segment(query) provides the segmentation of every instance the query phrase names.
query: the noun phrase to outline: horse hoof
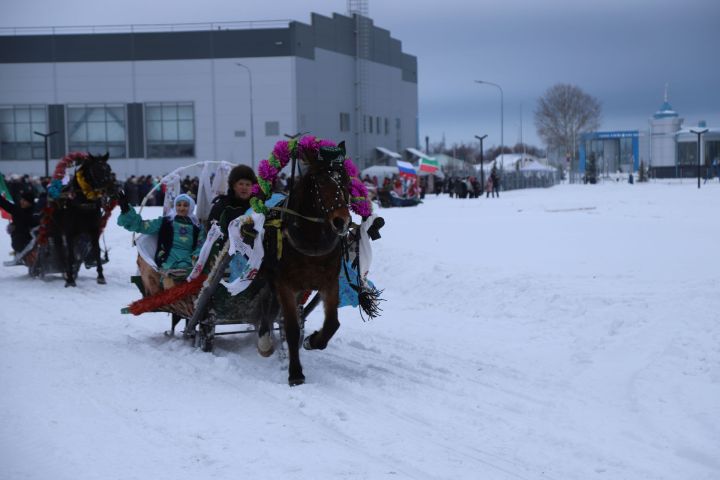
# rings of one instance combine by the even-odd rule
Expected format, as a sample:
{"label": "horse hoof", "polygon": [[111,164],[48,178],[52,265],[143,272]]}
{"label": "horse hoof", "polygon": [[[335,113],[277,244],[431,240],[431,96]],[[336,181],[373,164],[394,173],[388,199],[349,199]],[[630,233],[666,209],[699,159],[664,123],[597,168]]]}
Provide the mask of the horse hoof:
{"label": "horse hoof", "polygon": [[66,281],[65,286],[65,288],[70,287],[76,287],[76,285],[75,281]]}
{"label": "horse hoof", "polygon": [[271,356],[274,352],[274,347],[273,340],[270,334],[268,333],[258,337],[257,346],[258,353],[263,357],[267,357]]}
{"label": "horse hoof", "polygon": [[311,337],[309,336],[304,339],[303,344],[302,344],[304,349],[308,350],[312,350],[314,349],[311,344],[310,339]]}
{"label": "horse hoof", "polygon": [[107,283],[105,279],[106,278],[97,278],[97,283],[103,285],[107,284]]}
{"label": "horse hoof", "polygon": [[299,377],[295,378],[289,378],[288,382],[290,387],[298,386],[304,384],[305,380],[304,374]]}

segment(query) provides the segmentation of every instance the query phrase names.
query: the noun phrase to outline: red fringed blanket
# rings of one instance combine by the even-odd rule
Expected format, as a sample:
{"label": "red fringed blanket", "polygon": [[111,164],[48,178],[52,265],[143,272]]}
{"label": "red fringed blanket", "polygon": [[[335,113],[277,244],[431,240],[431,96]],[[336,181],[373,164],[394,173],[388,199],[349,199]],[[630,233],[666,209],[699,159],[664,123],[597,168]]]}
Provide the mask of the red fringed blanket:
{"label": "red fringed blanket", "polygon": [[156,311],[160,308],[181,300],[187,297],[198,293],[207,277],[206,275],[200,275],[191,281],[182,283],[170,289],[161,292],[155,295],[146,297],[134,302],[128,306],[128,311],[136,316],[151,311]]}

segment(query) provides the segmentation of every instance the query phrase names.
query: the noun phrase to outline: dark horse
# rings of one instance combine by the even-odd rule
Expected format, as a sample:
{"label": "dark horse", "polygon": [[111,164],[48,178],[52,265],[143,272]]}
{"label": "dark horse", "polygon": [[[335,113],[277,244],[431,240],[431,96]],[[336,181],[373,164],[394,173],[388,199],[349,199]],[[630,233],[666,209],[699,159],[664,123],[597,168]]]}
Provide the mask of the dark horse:
{"label": "dark horse", "polygon": [[[103,212],[111,210],[113,198],[117,195],[116,187],[108,160],[109,154],[96,157],[90,154],[76,160],[76,169],[71,181],[63,190],[60,198],[52,201],[51,231],[60,265],[64,268],[65,287],[76,286],[75,277],[78,263],[85,261],[86,265],[95,264],[97,271],[97,283],[105,285],[99,241],[103,224]],[[76,242],[83,234],[87,236],[91,249],[89,258],[78,259],[75,250],[78,246]]]}
{"label": "dark horse", "polygon": [[[318,291],[323,302],[325,316],[323,326],[305,339],[302,346],[307,349],[324,349],[341,324],[338,319],[339,291],[339,281],[342,253],[342,244],[351,224],[348,189],[350,180],[343,164],[345,152],[343,143],[338,147],[320,147],[319,152],[301,152],[304,172],[296,181],[291,191],[282,226],[282,255],[276,266],[268,267],[264,264],[259,273],[269,279],[282,311],[289,356],[289,382],[291,386],[303,384],[305,379],[299,357],[301,334],[298,304],[304,293],[313,290]],[[259,331],[260,339],[269,330],[271,322],[265,321]]]}

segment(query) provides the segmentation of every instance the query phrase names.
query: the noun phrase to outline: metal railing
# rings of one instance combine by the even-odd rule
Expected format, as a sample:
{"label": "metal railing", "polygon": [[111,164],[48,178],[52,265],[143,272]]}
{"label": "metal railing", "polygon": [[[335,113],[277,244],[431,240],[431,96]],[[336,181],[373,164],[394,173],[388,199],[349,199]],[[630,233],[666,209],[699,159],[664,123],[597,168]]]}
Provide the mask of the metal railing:
{"label": "metal railing", "polygon": [[233,22],[189,23],[161,24],[100,25],[88,26],[49,26],[27,27],[0,27],[0,36],[60,35],[77,34],[139,33],[174,32],[221,30],[236,30],[278,28],[285,28],[293,21],[288,19],[280,19],[278,20],[261,20]]}

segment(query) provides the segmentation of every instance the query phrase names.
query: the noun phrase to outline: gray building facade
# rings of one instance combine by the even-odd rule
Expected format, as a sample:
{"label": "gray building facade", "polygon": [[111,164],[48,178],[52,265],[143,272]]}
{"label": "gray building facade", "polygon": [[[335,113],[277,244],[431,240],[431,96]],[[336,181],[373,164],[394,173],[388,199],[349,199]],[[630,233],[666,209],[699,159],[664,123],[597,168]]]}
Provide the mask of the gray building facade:
{"label": "gray building facade", "polygon": [[[121,179],[133,174],[162,174],[183,165],[205,160],[219,160],[256,165],[285,134],[308,133],[338,142],[345,140],[349,154],[362,166],[372,164],[377,146],[396,151],[417,146],[418,89],[417,58],[402,52],[401,42],[366,18],[335,15],[331,18],[312,13],[311,25],[295,22],[162,26],[147,30],[132,26],[112,33],[99,26],[86,33],[64,28],[30,35],[23,30],[0,31],[0,172],[44,174],[44,142],[39,133],[57,132],[49,137],[50,169],[68,151],[110,152],[112,166]],[[366,44],[361,50],[356,27],[362,21],[367,31]]]}

